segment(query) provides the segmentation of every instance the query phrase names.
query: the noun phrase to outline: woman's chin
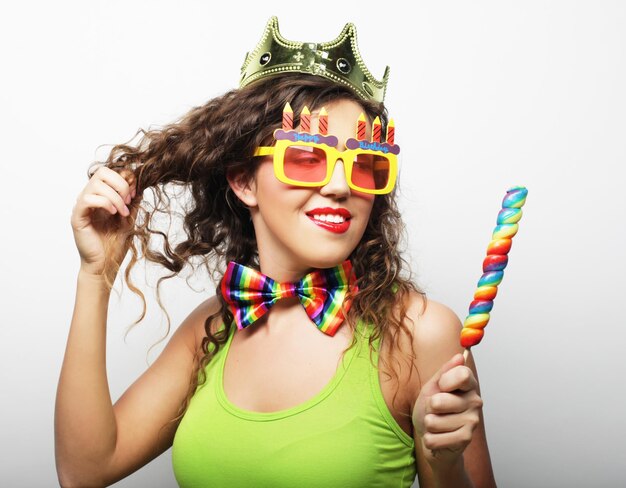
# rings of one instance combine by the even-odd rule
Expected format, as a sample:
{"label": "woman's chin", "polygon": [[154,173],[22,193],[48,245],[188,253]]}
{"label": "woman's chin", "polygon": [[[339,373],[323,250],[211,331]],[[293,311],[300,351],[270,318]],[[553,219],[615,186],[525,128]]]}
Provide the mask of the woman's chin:
{"label": "woman's chin", "polygon": [[314,259],[309,258],[308,261],[311,268],[321,269],[325,269],[334,267],[339,265],[345,261],[349,257],[350,253],[347,254],[343,253],[332,253],[322,256],[317,255]]}

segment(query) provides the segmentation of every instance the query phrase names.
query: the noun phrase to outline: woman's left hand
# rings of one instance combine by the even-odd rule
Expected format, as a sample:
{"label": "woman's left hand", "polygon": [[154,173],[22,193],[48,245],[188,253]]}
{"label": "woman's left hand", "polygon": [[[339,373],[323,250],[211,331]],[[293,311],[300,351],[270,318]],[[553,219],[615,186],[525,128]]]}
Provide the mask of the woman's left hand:
{"label": "woman's left hand", "polygon": [[478,382],[472,370],[466,365],[462,354],[457,354],[443,366],[421,389],[413,409],[412,418],[414,427],[421,440],[424,456],[434,471],[448,468],[462,460],[462,453],[472,439],[473,431],[478,425],[483,402],[477,391]]}

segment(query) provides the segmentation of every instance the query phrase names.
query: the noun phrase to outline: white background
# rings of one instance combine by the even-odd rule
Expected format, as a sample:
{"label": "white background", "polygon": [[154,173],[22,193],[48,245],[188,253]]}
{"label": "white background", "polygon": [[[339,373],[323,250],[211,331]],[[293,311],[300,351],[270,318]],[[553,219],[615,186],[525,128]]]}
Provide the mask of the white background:
{"label": "white background", "polygon": [[[463,319],[481,271],[481,264],[505,190],[512,185],[526,185],[530,192],[484,341],[473,350],[480,373],[488,439],[497,482],[506,487],[625,486],[623,438],[626,434],[624,282],[624,176],[626,120],[626,3],[617,1],[493,1],[383,2],[256,2],[162,1],[22,2],[3,9],[0,19],[1,250],[0,378],[1,382],[0,485],[15,487],[54,486],[53,416],[55,392],[74,303],[75,281],[79,263],[70,226],[71,207],[87,180],[87,165],[107,154],[99,145],[128,141],[139,127],[165,124],[236,85],[244,55],[255,46],[270,15],[278,15],[283,36],[296,41],[333,40],[348,20],[357,24],[360,52],[376,77],[391,65],[387,102],[401,148],[401,203],[407,226],[409,254],[418,282],[432,298],[447,304]],[[135,274],[149,301],[148,317],[124,339],[125,329],[140,313],[139,300],[118,282],[121,298],[111,297],[108,330],[108,373],[114,401],[156,357],[164,342],[147,354],[148,348],[166,332],[166,320],[154,300],[155,270],[139,266]],[[194,306],[215,290],[206,277],[194,276],[191,289],[182,278],[166,282],[162,296],[175,328]],[[170,451],[115,486],[174,486]]]}

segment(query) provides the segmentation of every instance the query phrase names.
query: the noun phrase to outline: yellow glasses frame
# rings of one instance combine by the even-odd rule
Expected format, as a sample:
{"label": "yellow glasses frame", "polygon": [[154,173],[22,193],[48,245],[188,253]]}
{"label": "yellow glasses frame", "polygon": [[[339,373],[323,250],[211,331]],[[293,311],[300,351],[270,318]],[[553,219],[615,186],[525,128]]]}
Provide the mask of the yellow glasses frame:
{"label": "yellow glasses frame", "polygon": [[[329,145],[310,142],[299,141],[295,142],[290,140],[282,139],[276,141],[275,146],[260,146],[254,151],[254,156],[274,155],[273,164],[274,172],[279,181],[291,185],[305,187],[312,187],[325,186],[330,182],[336,163],[340,158],[343,162],[346,180],[350,188],[363,193],[374,194],[387,194],[393,190],[397,177],[397,155],[390,152],[386,153],[376,150],[358,149],[348,149],[341,151]],[[304,147],[313,147],[324,151],[326,155],[326,176],[321,182],[304,182],[289,178],[284,172],[284,157],[287,148],[293,146]],[[383,189],[362,188],[352,182],[352,172],[355,156],[361,154],[368,154],[387,157],[389,164],[389,172],[387,184]]]}

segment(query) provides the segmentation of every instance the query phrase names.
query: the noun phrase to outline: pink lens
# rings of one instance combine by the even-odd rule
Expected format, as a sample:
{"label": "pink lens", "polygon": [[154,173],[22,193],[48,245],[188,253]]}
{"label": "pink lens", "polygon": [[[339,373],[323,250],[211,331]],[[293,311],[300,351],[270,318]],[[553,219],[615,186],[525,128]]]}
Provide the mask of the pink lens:
{"label": "pink lens", "polygon": [[390,163],[387,157],[383,155],[365,154],[357,154],[353,163],[352,172],[352,183],[356,186],[364,189],[379,190],[383,189],[387,186],[389,179],[389,175]]}
{"label": "pink lens", "polygon": [[311,183],[316,183],[321,182],[325,179],[327,172],[327,160],[325,151],[319,148],[307,146],[290,146],[286,148],[284,158],[284,171],[287,178],[300,182]]}

